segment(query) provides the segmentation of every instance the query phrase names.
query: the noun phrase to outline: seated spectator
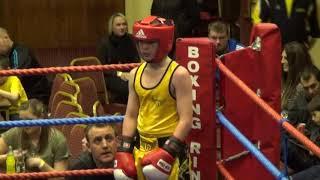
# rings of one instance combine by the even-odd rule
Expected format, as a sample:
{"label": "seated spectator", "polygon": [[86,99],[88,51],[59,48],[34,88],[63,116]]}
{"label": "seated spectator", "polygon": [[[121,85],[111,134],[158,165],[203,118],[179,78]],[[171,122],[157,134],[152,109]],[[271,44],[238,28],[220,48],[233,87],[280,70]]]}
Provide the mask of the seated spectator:
{"label": "seated spectator", "polygon": [[[9,63],[11,69],[19,69],[38,68],[40,67],[39,63],[34,55],[30,50],[30,49],[18,43],[12,41],[6,29],[0,27],[0,55],[9,57]],[[50,92],[50,85],[46,76],[40,75],[33,75],[31,76],[19,76],[22,84],[27,94],[28,98],[35,98],[40,100],[47,104],[49,100]]]}
{"label": "seated spectator", "polygon": [[300,82],[302,85],[306,94],[306,99],[308,102],[316,95],[320,94],[320,71],[316,66],[312,65],[307,67],[303,70],[303,71],[301,75]]}
{"label": "seated spectator", "polygon": [[292,102],[293,105],[288,112],[288,118],[292,124],[296,126],[297,124],[302,123],[306,123],[309,118],[310,120],[310,115],[307,109],[307,105],[310,101],[315,95],[320,94],[320,70],[315,66],[311,64],[311,65],[306,66],[301,72],[299,76],[300,78],[300,83],[304,91],[294,98],[296,102]]}
{"label": "seated spectator", "polygon": [[[289,111],[290,115],[288,119],[295,126],[297,121],[306,121],[302,119],[297,119],[297,113],[302,109],[306,109],[307,105],[307,101],[306,101],[304,96],[305,94],[302,86],[300,82],[300,75],[304,68],[312,65],[312,61],[308,51],[305,45],[301,43],[296,42],[292,42],[285,44],[284,49],[282,53],[282,57],[281,61],[282,65],[282,86],[281,103],[281,107],[283,115],[287,116]],[[296,100],[300,98],[299,102]]]}
{"label": "seated spectator", "polygon": [[[15,120],[19,119],[18,110],[20,105],[28,100],[26,93],[18,77],[16,76],[1,76],[0,79],[0,106],[2,109],[6,109],[6,107],[9,111],[9,116],[10,120]],[[10,68],[9,65],[9,59],[5,57],[3,57],[0,61],[0,70],[6,70]]]}
{"label": "seated spectator", "polygon": [[[114,168],[114,159],[117,148],[117,140],[116,138],[117,134],[113,125],[107,124],[94,124],[92,125],[88,125],[85,130],[86,139],[88,140],[87,144],[88,148],[87,151],[81,153],[79,158],[72,162],[69,169],[74,170],[86,169],[107,168]],[[90,176],[67,177],[68,180],[77,180],[110,179],[114,179],[113,175]]]}
{"label": "seated spectator", "polygon": [[[313,166],[320,165],[320,159],[302,145],[295,141],[291,140],[292,144],[288,152],[288,159],[290,160],[288,163],[290,168],[294,169],[296,171],[294,172],[299,172],[309,168]],[[316,145],[320,146],[320,94],[317,95],[316,94],[308,104],[308,110],[311,115],[311,119],[305,124],[299,124],[298,126],[298,130],[302,133],[309,137],[311,141],[313,141]]]}
{"label": "seated spectator", "polygon": [[320,94],[314,96],[308,105],[308,110],[311,115],[311,122],[310,120],[307,124],[309,128],[306,130],[309,130],[310,139],[314,142],[319,146],[320,146]]}
{"label": "seated spectator", "polygon": [[[230,37],[230,33],[228,24],[226,22],[219,20],[217,20],[210,23],[209,22],[208,29],[208,38],[212,40],[214,43],[216,47],[216,55],[218,56],[243,48],[243,46],[238,42]],[[220,71],[217,67],[215,76],[216,80],[216,103],[217,107],[220,106],[220,90],[219,86],[220,76]]]}
{"label": "seated spectator", "polygon": [[220,56],[224,54],[227,53],[243,48],[243,45],[238,42],[234,39],[230,38],[229,28],[227,24],[227,23],[224,22],[219,20],[213,22],[208,25],[208,35],[209,39],[213,40],[216,46],[216,53],[219,57]]}
{"label": "seated spectator", "polygon": [[[301,73],[299,77],[301,86],[303,87],[303,94],[295,98],[294,106],[292,108],[288,113],[288,118],[290,123],[291,123],[299,129],[301,128],[301,123],[307,123],[310,118],[311,120],[310,114],[307,109],[307,105],[311,100],[315,96],[320,94],[320,71],[313,65],[309,65],[304,68]],[[304,162],[306,158],[310,155],[304,156],[305,150],[301,148],[300,144],[294,139],[289,135],[289,140],[287,146],[282,140],[282,153],[285,152],[283,148],[287,148],[287,161],[289,166],[296,172],[298,172],[310,167],[310,164]]]}
{"label": "seated spectator", "polygon": [[[138,53],[134,42],[132,38],[132,35],[128,33],[128,27],[126,18],[123,14],[119,13],[114,13],[110,18],[108,24],[108,35],[104,36],[98,46],[98,57],[103,64],[114,64],[135,63],[140,62]],[[127,77],[129,72],[112,71],[108,71],[106,74],[106,82],[107,88],[110,93],[110,99],[111,103],[116,103],[127,104],[128,94],[128,86]]]}
{"label": "seated spectator", "polygon": [[[8,151],[10,145],[13,149],[21,153],[15,153],[16,159],[22,159],[25,165],[26,171],[36,172],[40,171],[45,172],[66,170],[68,161],[69,153],[66,142],[66,140],[62,133],[54,128],[45,126],[43,127],[28,127],[20,128],[16,127],[9,130],[1,135],[0,140],[0,164],[4,166],[6,159],[6,154]],[[36,99],[30,99],[30,100],[22,104],[19,109],[19,113],[20,119],[24,120],[28,120],[41,119],[47,118],[47,112],[45,107],[43,103]]]}
{"label": "seated spectator", "polygon": [[[281,113],[284,118],[287,118],[292,125],[296,127],[299,122],[305,122],[309,119],[309,114],[307,111],[307,102],[304,90],[300,81],[300,76],[303,70],[307,67],[311,66],[312,64],[311,58],[305,45],[301,43],[295,42],[291,42],[286,44],[285,45],[282,54],[281,65],[282,63],[282,79],[281,83],[282,87],[281,100]],[[281,155],[282,161],[286,161],[283,159],[285,150],[287,148],[294,151],[296,147],[296,145],[290,142],[287,145],[285,139],[286,137],[293,138],[285,131],[281,131]],[[290,155],[289,160],[290,164],[292,160]],[[295,141],[294,139],[291,140]]]}

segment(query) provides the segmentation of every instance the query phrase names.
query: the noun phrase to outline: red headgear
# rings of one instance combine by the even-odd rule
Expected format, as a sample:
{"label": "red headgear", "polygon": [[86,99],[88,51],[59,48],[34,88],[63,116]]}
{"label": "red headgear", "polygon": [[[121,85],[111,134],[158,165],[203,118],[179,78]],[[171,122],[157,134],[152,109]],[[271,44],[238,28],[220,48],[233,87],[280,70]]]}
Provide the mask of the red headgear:
{"label": "red headgear", "polygon": [[[172,20],[166,20],[166,19],[155,16],[149,16],[140,21],[135,22],[133,26],[133,35],[136,41],[155,41],[159,42],[159,45],[157,53],[155,57],[152,61],[153,62],[157,62],[155,63],[162,61],[165,56],[167,56],[171,49],[173,44],[174,34],[174,25]],[[160,23],[154,23],[155,21]]]}

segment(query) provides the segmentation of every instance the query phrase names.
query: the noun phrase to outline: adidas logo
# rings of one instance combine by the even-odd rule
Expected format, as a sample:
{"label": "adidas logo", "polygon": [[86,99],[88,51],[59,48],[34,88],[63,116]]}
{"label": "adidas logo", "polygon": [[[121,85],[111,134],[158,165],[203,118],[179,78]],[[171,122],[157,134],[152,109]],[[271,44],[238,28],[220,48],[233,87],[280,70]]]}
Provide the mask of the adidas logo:
{"label": "adidas logo", "polygon": [[146,37],[144,32],[141,28],[135,35],[137,38],[141,38],[145,39],[148,37]]}

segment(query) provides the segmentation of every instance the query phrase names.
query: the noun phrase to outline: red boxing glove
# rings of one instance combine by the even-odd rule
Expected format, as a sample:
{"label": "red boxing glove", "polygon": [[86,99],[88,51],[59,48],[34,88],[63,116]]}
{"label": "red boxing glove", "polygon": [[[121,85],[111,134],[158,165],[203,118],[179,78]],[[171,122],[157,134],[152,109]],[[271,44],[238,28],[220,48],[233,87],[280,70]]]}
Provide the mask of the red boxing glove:
{"label": "red boxing glove", "polygon": [[141,164],[143,168],[143,173],[147,179],[168,179],[169,176],[172,168],[172,166],[175,160],[175,158],[168,153],[168,152],[161,148],[159,148],[148,154],[142,159]]}
{"label": "red boxing glove", "polygon": [[131,153],[123,152],[117,152],[115,158],[115,169],[113,173],[116,180],[132,180],[136,178],[137,174],[133,156]]}
{"label": "red boxing glove", "polygon": [[166,142],[163,147],[155,150],[144,156],[144,157],[141,161],[142,169],[144,176],[148,179],[158,179],[156,180],[168,179],[172,169],[172,167],[175,161],[175,158],[179,152],[181,152],[185,146],[183,142],[182,142],[178,139],[174,137],[170,137]]}
{"label": "red boxing glove", "polygon": [[133,150],[133,138],[129,137],[122,137],[122,139],[120,147],[118,148],[118,152],[116,153],[115,160],[114,169],[115,167],[113,174],[115,179],[118,180],[131,180],[136,179],[137,173],[133,156],[132,154]]}

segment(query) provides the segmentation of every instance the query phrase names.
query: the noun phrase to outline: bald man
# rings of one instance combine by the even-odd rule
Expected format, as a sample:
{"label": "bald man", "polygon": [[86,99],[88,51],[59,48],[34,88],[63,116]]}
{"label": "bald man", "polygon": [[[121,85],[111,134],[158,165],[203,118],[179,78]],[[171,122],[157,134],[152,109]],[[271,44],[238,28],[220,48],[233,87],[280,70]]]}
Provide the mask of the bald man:
{"label": "bald man", "polygon": [[[39,63],[29,48],[15,42],[11,39],[9,34],[7,30],[1,27],[0,28],[0,55],[8,57],[10,61],[10,65],[11,69],[21,69],[36,68],[40,67]],[[29,99],[32,98],[36,98],[41,100],[45,103],[48,103],[50,92],[50,86],[46,76],[21,76],[20,79]]]}

